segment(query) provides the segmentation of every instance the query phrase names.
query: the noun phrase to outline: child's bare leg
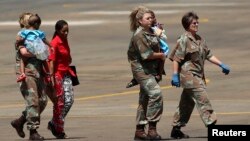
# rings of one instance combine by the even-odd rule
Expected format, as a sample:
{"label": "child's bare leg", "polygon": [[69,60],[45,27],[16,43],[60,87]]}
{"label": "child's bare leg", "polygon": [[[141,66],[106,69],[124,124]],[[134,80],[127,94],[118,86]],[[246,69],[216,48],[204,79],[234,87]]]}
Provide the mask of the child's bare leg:
{"label": "child's bare leg", "polygon": [[26,71],[24,70],[25,68],[24,62],[23,58],[20,60],[20,73],[22,74]]}
{"label": "child's bare leg", "polygon": [[21,58],[20,63],[20,71],[21,75],[17,78],[17,82],[21,82],[21,81],[25,80],[26,77],[25,72],[25,64],[23,59],[25,58]]}

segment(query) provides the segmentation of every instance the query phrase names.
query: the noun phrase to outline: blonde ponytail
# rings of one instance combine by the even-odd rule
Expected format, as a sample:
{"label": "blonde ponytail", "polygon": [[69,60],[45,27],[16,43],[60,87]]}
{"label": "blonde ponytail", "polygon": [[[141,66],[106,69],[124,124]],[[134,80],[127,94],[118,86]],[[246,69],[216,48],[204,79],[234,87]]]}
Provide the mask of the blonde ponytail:
{"label": "blonde ponytail", "polygon": [[150,13],[150,10],[147,8],[143,6],[139,6],[137,7],[133,10],[129,16],[130,20],[130,29],[132,32],[136,31],[136,30],[140,25],[139,20],[142,19],[144,14],[146,13]]}

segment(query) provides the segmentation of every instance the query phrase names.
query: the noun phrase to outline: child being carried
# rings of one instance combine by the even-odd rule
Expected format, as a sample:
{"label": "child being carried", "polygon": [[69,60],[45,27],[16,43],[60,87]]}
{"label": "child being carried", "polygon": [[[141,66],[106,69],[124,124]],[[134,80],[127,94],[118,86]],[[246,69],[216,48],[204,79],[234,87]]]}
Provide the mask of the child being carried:
{"label": "child being carried", "polygon": [[[39,29],[39,28],[41,24],[41,19],[37,14],[33,15],[33,14],[27,19],[28,24],[25,25],[24,29],[18,32],[17,39],[17,44],[22,44],[23,42],[25,49],[26,47],[27,51],[34,55],[36,58],[42,61],[43,61],[44,67],[46,72],[49,72],[49,67],[47,62],[46,61],[49,55],[49,51],[48,47],[52,48],[51,47],[50,43],[47,40],[44,32],[40,30]],[[21,82],[21,81],[25,80],[26,77],[25,72],[25,68],[27,57],[21,56],[20,66],[20,70],[21,74],[17,79],[17,82]]]}

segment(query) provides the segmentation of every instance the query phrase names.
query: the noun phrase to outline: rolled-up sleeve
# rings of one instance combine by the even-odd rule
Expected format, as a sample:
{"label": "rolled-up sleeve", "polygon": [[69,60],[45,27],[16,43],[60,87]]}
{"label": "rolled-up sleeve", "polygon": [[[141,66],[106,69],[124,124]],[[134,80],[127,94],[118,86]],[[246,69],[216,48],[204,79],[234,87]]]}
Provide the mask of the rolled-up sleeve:
{"label": "rolled-up sleeve", "polygon": [[206,53],[206,59],[209,60],[213,55],[211,51],[208,47],[205,41],[204,42],[204,46]]}
{"label": "rolled-up sleeve", "polygon": [[173,60],[179,62],[180,63],[183,59],[184,61],[186,49],[186,42],[185,44],[184,40],[181,40],[181,39],[177,41],[177,44],[175,52],[173,58]]}

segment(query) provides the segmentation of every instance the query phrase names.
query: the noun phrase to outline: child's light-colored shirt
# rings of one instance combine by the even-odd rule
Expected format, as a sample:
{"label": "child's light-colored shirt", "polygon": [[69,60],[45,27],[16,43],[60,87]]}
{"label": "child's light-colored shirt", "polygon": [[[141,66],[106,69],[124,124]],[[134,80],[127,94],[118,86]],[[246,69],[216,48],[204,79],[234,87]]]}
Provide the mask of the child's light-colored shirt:
{"label": "child's light-colored shirt", "polygon": [[48,48],[43,41],[45,38],[46,37],[44,32],[40,30],[36,30],[24,29],[20,31],[19,30],[18,36],[22,37],[24,41],[25,48],[31,53],[35,55],[39,60],[45,60],[49,57]]}
{"label": "child's light-colored shirt", "polygon": [[[160,41],[160,46],[164,54],[167,56],[169,52],[169,47],[166,40],[167,40],[167,37],[165,33],[165,30],[163,30],[161,35],[160,38],[159,43]],[[159,27],[156,26],[151,27],[152,30],[154,31]]]}
{"label": "child's light-colored shirt", "polygon": [[38,37],[43,40],[44,38],[45,40],[45,33],[43,31],[39,30],[35,30],[25,29],[21,29],[23,30],[19,31],[18,35],[22,37],[22,38],[26,40],[33,41]]}

